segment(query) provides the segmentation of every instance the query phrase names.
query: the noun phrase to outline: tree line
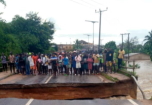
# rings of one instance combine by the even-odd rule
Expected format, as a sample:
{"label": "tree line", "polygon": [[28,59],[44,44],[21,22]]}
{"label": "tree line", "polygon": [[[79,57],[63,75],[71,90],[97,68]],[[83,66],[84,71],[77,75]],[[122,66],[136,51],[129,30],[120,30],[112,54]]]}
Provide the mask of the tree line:
{"label": "tree line", "polygon": [[[143,41],[143,44],[140,44],[138,38],[139,37],[134,37],[129,39],[129,45],[128,43],[128,39],[123,42],[123,46],[124,49],[126,53],[142,53],[146,54],[150,56],[152,62],[152,30],[151,32],[150,30],[149,35],[146,35]],[[106,43],[104,47],[105,48],[110,48],[114,50],[118,50],[118,47],[119,49],[122,45],[122,44],[116,45],[116,42],[115,41],[111,41],[107,43]]]}
{"label": "tree line", "polygon": [[0,22],[0,53],[6,53],[6,54],[10,52],[16,53],[29,52],[38,52],[45,53],[49,52],[50,49],[51,51],[51,46],[50,42],[53,38],[54,29],[54,25],[52,22],[48,21],[42,21],[41,17],[38,16],[38,13],[31,12],[27,14],[25,18],[21,16],[17,15],[13,18],[11,22],[6,22],[5,20],[1,19]]}
{"label": "tree line", "polygon": [[[150,55],[151,61],[152,59],[152,30],[151,32],[150,30],[149,35],[146,35],[143,41],[143,44],[140,44],[138,38],[137,36],[136,38],[136,36],[129,39],[129,43],[128,44],[128,39],[123,42],[123,49],[125,50],[126,54],[129,53],[143,53],[149,55]],[[114,41],[110,41],[108,42],[104,45],[102,45],[100,49],[105,50],[103,49],[109,48],[116,52],[122,47],[122,43],[117,45],[116,46],[116,42]],[[78,39],[75,40],[77,41],[75,41],[73,46],[73,50],[77,50],[86,49],[86,47],[82,46],[82,45]],[[92,50],[91,48],[90,50]]]}

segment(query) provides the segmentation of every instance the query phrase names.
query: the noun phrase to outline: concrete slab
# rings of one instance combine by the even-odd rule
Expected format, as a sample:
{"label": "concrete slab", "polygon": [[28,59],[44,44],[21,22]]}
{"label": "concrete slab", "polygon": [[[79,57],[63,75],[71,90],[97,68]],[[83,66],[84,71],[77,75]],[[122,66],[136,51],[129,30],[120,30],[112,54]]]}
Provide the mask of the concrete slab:
{"label": "concrete slab", "polygon": [[35,84],[44,83],[49,76],[50,75],[39,75],[35,76],[29,75],[30,76],[27,75],[18,74],[11,76],[0,81],[0,84],[25,84],[26,85],[31,84]]}
{"label": "concrete slab", "polygon": [[92,75],[87,75],[79,76],[71,75],[63,76],[65,75],[60,75],[56,77],[52,77],[50,81],[47,83],[103,83],[103,82],[98,76]]}
{"label": "concrete slab", "polygon": [[12,75],[15,75],[13,74],[9,71],[6,72],[0,72],[0,80],[4,79]]}

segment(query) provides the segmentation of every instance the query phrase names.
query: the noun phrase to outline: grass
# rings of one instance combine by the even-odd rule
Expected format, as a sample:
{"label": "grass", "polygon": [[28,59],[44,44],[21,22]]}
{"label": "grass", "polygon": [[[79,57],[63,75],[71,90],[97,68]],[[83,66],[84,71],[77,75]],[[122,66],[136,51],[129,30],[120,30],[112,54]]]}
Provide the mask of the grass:
{"label": "grass", "polygon": [[114,82],[118,82],[120,80],[118,79],[108,75],[105,73],[101,73],[101,75],[105,77],[105,78]]}
{"label": "grass", "polygon": [[117,72],[120,73],[129,77],[131,77],[132,74],[134,76],[137,77],[139,76],[135,73],[137,72],[128,71],[125,69],[123,69]]}
{"label": "grass", "polygon": [[152,100],[152,96],[151,96],[150,100]]}
{"label": "grass", "polygon": [[137,64],[134,66],[130,64],[129,63],[129,67],[133,67],[131,68],[135,67],[133,68],[138,69],[141,67],[139,66],[141,65]]}

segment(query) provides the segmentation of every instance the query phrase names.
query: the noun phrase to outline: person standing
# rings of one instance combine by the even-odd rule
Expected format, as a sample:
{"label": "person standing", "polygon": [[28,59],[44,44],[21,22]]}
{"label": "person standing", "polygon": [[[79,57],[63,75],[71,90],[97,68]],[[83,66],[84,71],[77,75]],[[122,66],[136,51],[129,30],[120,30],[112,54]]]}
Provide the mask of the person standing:
{"label": "person standing", "polygon": [[32,57],[34,63],[33,74],[36,75],[37,67],[37,63],[38,57],[35,53]]}
{"label": "person standing", "polygon": [[58,60],[58,65],[59,73],[61,73],[62,75],[63,71],[63,66],[62,55],[59,55]]}
{"label": "person standing", "polygon": [[51,58],[52,68],[55,78],[56,77],[57,69],[57,56],[56,58],[55,53],[53,53]]}
{"label": "person standing", "polygon": [[122,61],[124,57],[125,51],[121,48],[118,53],[118,70],[120,70],[121,69]]}
{"label": "person standing", "polygon": [[11,52],[8,58],[9,59],[9,63],[11,74],[12,72],[15,73],[15,56],[11,53],[13,52]]}
{"label": "person standing", "polygon": [[82,58],[83,66],[82,67],[84,72],[85,70],[86,75],[88,72],[88,64],[87,60],[88,58],[88,54],[87,56],[86,52]]}
{"label": "person standing", "polygon": [[76,57],[75,56],[76,66],[76,71],[75,75],[78,75],[76,74],[80,75],[80,73],[81,63],[80,63],[82,59],[80,55],[78,53]]}
{"label": "person standing", "polygon": [[[71,58],[71,65],[74,71],[74,74],[77,74],[76,66],[76,62],[75,59],[76,53],[74,51]],[[72,71],[72,70],[71,69],[71,71]]]}
{"label": "person standing", "polygon": [[68,65],[69,62],[68,57],[67,58],[65,54],[64,57],[62,61],[63,61],[63,67],[65,71],[66,74],[69,74]]}
{"label": "person standing", "polygon": [[19,64],[21,68],[21,71],[19,71],[23,74],[25,74],[25,59],[24,54],[20,54],[19,59]]}
{"label": "person standing", "polygon": [[107,50],[106,57],[106,62],[107,68],[110,73],[112,73],[112,68],[113,56],[113,51],[112,53],[111,49],[108,48]]}
{"label": "person standing", "polygon": [[26,54],[25,57],[25,63],[26,75],[30,75],[30,63],[28,59],[28,56],[30,55]]}
{"label": "person standing", "polygon": [[47,62],[47,58],[45,57],[45,53],[42,58],[42,74],[46,74],[47,68],[46,64]]}
{"label": "person standing", "polygon": [[106,62],[106,56],[107,50],[104,50],[103,55],[103,69],[105,73],[107,73],[107,69]]}
{"label": "person standing", "polygon": [[71,55],[68,55],[69,61],[68,66],[68,70],[70,70],[69,72],[72,76],[72,72],[71,59]]}
{"label": "person standing", "polygon": [[3,52],[1,58],[2,68],[3,66],[3,71],[7,72],[7,64],[6,57]]}
{"label": "person standing", "polygon": [[42,66],[41,68],[42,62],[41,57],[39,55],[37,62],[37,68],[39,76],[41,73],[42,75],[42,68],[41,70]]}
{"label": "person standing", "polygon": [[16,54],[15,58],[15,62],[16,72],[19,73],[20,72],[19,61],[19,54]]}
{"label": "person standing", "polygon": [[33,76],[34,63],[33,59],[32,58],[30,53],[28,58],[30,66],[30,71]]}
{"label": "person standing", "polygon": [[92,66],[93,60],[91,56],[91,54],[87,60],[88,64],[89,75],[90,74],[92,70]]}
{"label": "person standing", "polygon": [[94,62],[93,67],[94,65],[94,71],[93,69],[94,73],[94,74],[98,74],[99,72],[99,58],[98,60],[99,54],[95,53],[93,56]]}

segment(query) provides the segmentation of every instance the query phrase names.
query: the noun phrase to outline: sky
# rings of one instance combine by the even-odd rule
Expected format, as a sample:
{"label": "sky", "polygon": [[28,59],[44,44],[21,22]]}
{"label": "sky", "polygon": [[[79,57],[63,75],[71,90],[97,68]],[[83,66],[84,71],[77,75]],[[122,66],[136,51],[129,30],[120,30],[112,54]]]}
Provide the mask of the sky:
{"label": "sky", "polygon": [[[6,7],[1,4],[0,5],[0,12],[3,12],[2,18],[6,20],[8,22],[10,22],[15,15],[19,15],[25,17],[27,13],[31,12],[29,11],[38,12],[40,17],[44,20],[48,20],[54,23],[55,23],[55,28],[54,39],[51,41],[60,44],[68,44],[73,43],[76,39],[80,40],[84,40],[88,42],[88,36],[84,34],[90,34],[89,41],[91,44],[93,41],[93,24],[84,20],[87,20],[98,21],[98,23],[94,23],[94,40],[95,44],[98,44],[99,39],[99,14],[94,11],[105,10],[108,6],[108,10],[104,12],[102,12],[101,19],[101,40],[102,40],[101,44],[104,44],[110,41],[115,41],[117,45],[118,44],[121,43],[121,39],[122,39],[120,34],[125,33],[130,33],[130,38],[137,36],[139,40],[139,43],[143,43],[144,38],[152,28],[152,23],[151,25],[152,17],[151,11],[152,9],[152,0],[5,0],[7,5]],[[126,40],[128,35],[124,35],[124,40]]]}

